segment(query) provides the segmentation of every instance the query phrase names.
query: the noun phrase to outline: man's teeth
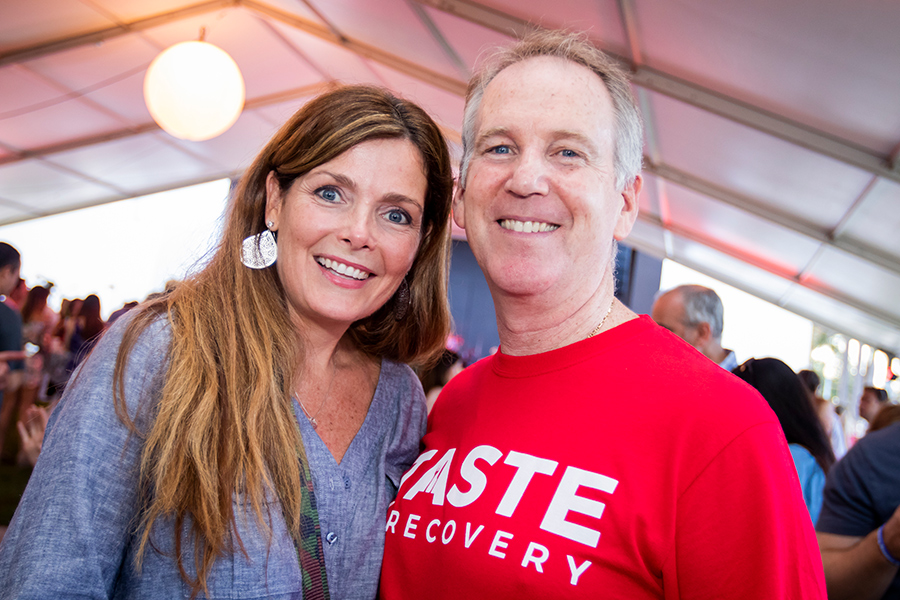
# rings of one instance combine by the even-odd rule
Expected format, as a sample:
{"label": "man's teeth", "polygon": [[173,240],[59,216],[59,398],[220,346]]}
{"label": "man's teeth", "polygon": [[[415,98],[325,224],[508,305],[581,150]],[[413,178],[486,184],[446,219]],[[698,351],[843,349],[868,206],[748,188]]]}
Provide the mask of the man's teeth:
{"label": "man's teeth", "polygon": [[547,232],[555,230],[559,228],[559,225],[557,225],[541,222],[526,221],[524,222],[511,219],[505,219],[500,221],[501,227],[518,232],[532,233],[539,232]]}
{"label": "man's teeth", "polygon": [[327,258],[317,258],[316,260],[319,264],[344,276],[359,280],[364,280],[369,277],[369,273],[332,260]]}

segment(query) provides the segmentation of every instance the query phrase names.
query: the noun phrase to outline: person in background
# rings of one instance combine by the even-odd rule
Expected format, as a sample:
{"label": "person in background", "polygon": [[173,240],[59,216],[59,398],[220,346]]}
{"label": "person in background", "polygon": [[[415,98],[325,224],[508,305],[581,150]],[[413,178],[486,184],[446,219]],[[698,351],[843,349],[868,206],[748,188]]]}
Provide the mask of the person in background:
{"label": "person in background", "polygon": [[418,106],[372,86],[347,86],[331,91],[306,104],[278,131],[253,162],[234,191],[219,248],[202,270],[119,319],[75,372],[49,422],[37,463],[0,550],[0,595],[18,600],[104,598],[328,598],[372,600],[376,595],[383,550],[385,513],[403,474],[415,458],[426,421],[424,394],[414,372],[403,362],[426,362],[441,352],[450,328],[446,283],[450,241],[449,220],[452,174],[449,151],[438,125]]}
{"label": "person in background", "polygon": [[4,432],[2,452],[4,462],[29,463],[21,454],[22,443],[15,425],[24,416],[25,412],[37,402],[44,403],[46,399],[47,383],[46,369],[51,330],[56,324],[57,316],[47,304],[50,290],[49,286],[33,286],[28,292],[21,309],[21,315],[23,322],[23,338],[27,350],[21,378],[16,387],[6,398],[9,412]]}
{"label": "person in background", "polygon": [[797,373],[805,387],[809,392],[818,415],[831,444],[836,460],[842,458],[847,452],[846,439],[841,419],[836,410],[834,404],[818,394],[820,383],[820,378],[814,371],[806,369]]}
{"label": "person in background", "polygon": [[101,305],[99,297],[92,293],[84,299],[77,317],[74,330],[70,338],[69,346],[70,356],[69,370],[72,371],[89,353],[99,339],[106,326],[101,315]]}
{"label": "person in background", "polygon": [[49,418],[50,408],[32,405],[24,410],[16,424],[21,443],[21,463],[32,467],[36,465],[41,449],[45,431]]}
{"label": "person in background", "polygon": [[[17,308],[12,308],[4,302],[0,302],[0,352],[18,353],[9,355],[17,358],[1,361],[0,372],[2,379],[0,386],[0,455],[2,455],[7,439],[7,432],[14,426],[16,404],[13,400],[21,383],[24,368],[23,339],[23,327],[22,318]],[[20,277],[21,258],[19,252],[12,246],[4,242],[0,242],[0,295],[8,297],[19,285]]]}
{"label": "person in background", "polygon": [[4,303],[14,310],[21,312],[21,309],[25,302],[30,291],[24,279],[20,277],[12,291],[5,295]]}
{"label": "person in background", "polygon": [[888,405],[889,401],[887,393],[884,389],[868,386],[863,389],[859,402],[859,416],[870,423],[882,408]]}
{"label": "person in background", "polygon": [[25,341],[34,344],[43,348],[47,343],[46,337],[50,336],[60,317],[48,306],[48,300],[52,287],[52,283],[45,286],[35,286],[30,289],[21,310],[21,314],[23,321],[23,336]]}
{"label": "person in background", "polygon": [[724,310],[721,300],[714,290],[698,285],[683,285],[659,294],[653,304],[651,315],[655,322],[676,334],[722,368],[729,371],[738,366],[737,360],[733,351],[722,347],[721,342],[724,320]]}
{"label": "person in background", "polygon": [[405,476],[388,516],[380,595],[383,600],[614,598],[621,599],[727,598],[731,600],[817,600],[825,597],[819,552],[782,429],[760,394],[645,316],[640,317],[614,298],[616,244],[628,235],[637,216],[641,186],[642,126],[626,73],[582,36],[541,30],[487,60],[469,85],[463,123],[463,158],[453,206],[453,219],[463,229],[492,294],[501,344],[497,353],[465,368],[445,386],[429,417],[422,453]]}
{"label": "person in background", "polygon": [[420,377],[426,396],[426,402],[429,413],[443,388],[452,378],[462,371],[465,366],[459,354],[449,349],[445,349],[438,361],[434,366],[420,373]]}
{"label": "person in background", "polygon": [[895,423],[862,437],[829,472],[824,492],[823,506],[816,528],[827,583],[829,600],[894,600],[900,597],[900,423]]}
{"label": "person in background", "polygon": [[900,405],[894,404],[887,404],[880,409],[870,423],[867,431],[867,435],[873,432],[884,428],[900,420]]}
{"label": "person in background", "polygon": [[138,305],[138,301],[128,301],[121,307],[112,313],[107,321],[107,326],[111,326],[116,320]]}
{"label": "person in background", "polygon": [[70,375],[70,363],[73,359],[70,351],[71,339],[77,325],[78,312],[83,301],[79,299],[62,299],[58,322],[51,332],[45,362],[45,367],[48,374],[48,380],[47,395],[52,405],[59,397]]}
{"label": "person in background", "polygon": [[826,476],[835,461],[835,456],[807,389],[801,380],[787,364],[775,358],[749,359],[732,372],[751,385],[760,392],[774,412],[782,426],[800,482],[804,500],[813,524],[817,520],[822,504],[822,495]]}

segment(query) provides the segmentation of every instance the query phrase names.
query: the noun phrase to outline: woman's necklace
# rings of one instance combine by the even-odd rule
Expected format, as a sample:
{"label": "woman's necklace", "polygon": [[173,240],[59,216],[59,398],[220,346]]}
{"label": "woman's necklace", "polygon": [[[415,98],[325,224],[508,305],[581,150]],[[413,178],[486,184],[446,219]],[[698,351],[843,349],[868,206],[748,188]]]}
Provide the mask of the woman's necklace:
{"label": "woman's necklace", "polygon": [[318,426],[317,416],[320,414],[330,395],[336,375],[336,368],[332,363],[332,375],[326,392],[317,410],[311,415],[306,408],[302,400],[299,399],[300,394],[297,394],[298,398],[298,402],[304,414],[307,418],[314,430],[317,430]]}

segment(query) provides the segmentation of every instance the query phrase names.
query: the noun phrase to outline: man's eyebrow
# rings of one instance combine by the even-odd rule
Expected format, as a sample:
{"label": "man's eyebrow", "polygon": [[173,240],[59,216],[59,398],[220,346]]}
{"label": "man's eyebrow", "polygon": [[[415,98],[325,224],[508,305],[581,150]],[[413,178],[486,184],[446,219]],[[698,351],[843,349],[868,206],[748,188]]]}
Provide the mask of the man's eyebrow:
{"label": "man's eyebrow", "polygon": [[553,140],[573,140],[593,151],[597,151],[597,146],[596,142],[586,135],[579,132],[568,130],[558,130],[553,133]]}
{"label": "man's eyebrow", "polygon": [[509,127],[494,127],[483,132],[479,134],[476,140],[476,143],[488,138],[498,136],[509,136]]}

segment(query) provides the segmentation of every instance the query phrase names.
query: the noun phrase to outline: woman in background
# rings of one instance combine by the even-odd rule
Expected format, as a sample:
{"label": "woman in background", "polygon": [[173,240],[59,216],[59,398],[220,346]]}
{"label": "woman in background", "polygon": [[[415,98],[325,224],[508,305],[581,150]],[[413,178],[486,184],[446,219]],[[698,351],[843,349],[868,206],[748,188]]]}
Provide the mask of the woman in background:
{"label": "woman in background", "polygon": [[101,305],[99,296],[92,294],[83,299],[69,343],[70,359],[69,367],[70,373],[88,355],[105,329],[105,323],[101,316]]}
{"label": "woman in background", "polygon": [[371,599],[376,596],[384,543],[386,512],[403,474],[417,455],[426,417],[424,394],[412,370],[402,362],[422,363],[439,354],[450,328],[446,294],[452,176],[448,151],[440,130],[421,108],[378,88],[355,86],[337,89],[310,102],[289,120],[257,157],[236,188],[220,246],[207,266],[172,290],[121,317],[76,372],[50,422],[37,465],[0,550],[0,591],[9,598],[312,598]]}
{"label": "woman in background", "polygon": [[831,445],[812,402],[801,380],[788,365],[776,358],[749,359],[732,372],[757,389],[774,411],[784,431],[799,477],[804,500],[814,524],[817,520],[821,507],[826,474],[835,461]]}

